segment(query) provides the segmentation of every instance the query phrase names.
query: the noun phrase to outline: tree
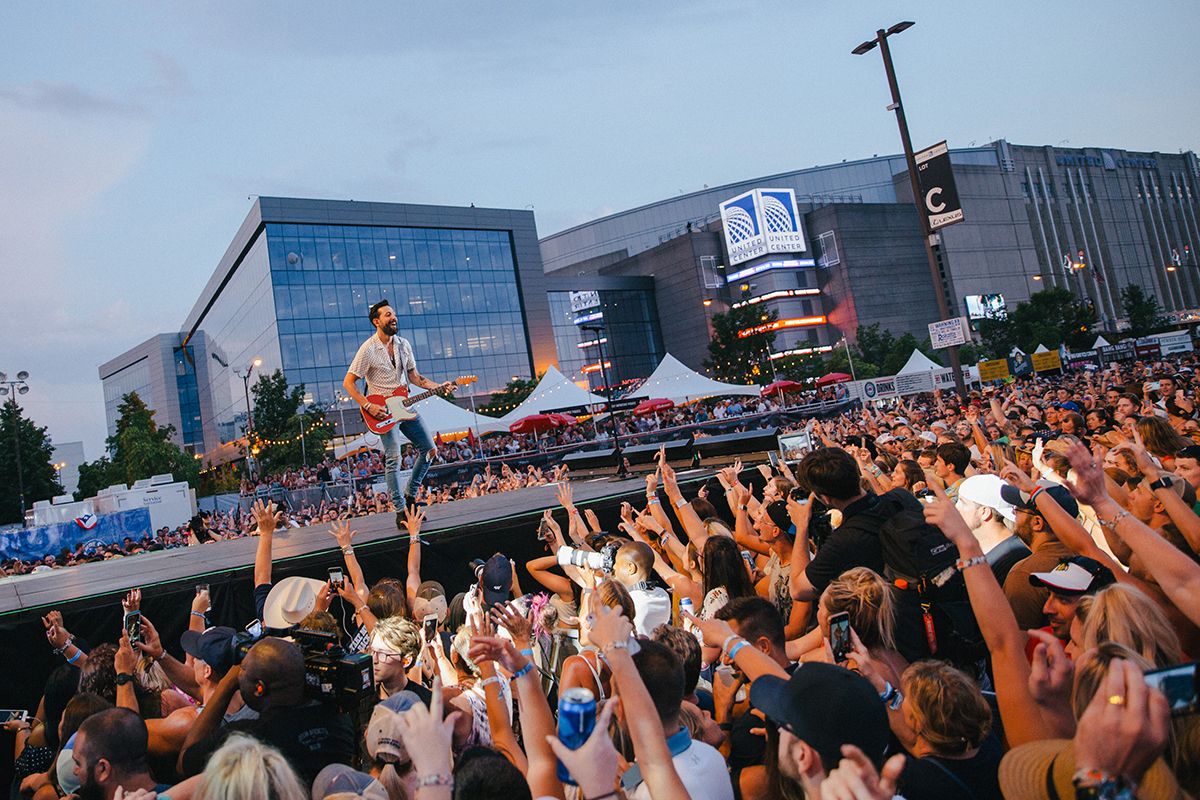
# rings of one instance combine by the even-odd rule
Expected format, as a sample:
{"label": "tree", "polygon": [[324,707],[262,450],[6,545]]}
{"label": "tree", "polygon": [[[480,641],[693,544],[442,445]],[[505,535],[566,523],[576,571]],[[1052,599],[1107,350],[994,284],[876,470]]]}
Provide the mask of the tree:
{"label": "tree", "polygon": [[107,455],[95,461],[80,466],[80,483],[75,495],[78,500],[93,495],[100,489],[117,484],[131,485],[137,481],[158,474],[170,474],[178,481],[187,481],[193,488],[199,485],[199,464],[194,457],[180,448],[172,439],[175,431],[172,425],[159,426],[154,419],[155,412],[148,408],[136,391],[123,396],[119,406],[115,433],[106,439]]}
{"label": "tree", "polygon": [[526,379],[515,377],[506,384],[504,388],[492,394],[487,404],[477,409],[481,413],[496,416],[501,416],[514,408],[529,397],[545,374],[541,373],[534,378]]}
{"label": "tree", "polygon": [[[896,344],[896,339],[890,331],[882,330],[879,322],[866,326],[859,326],[856,332],[855,348],[857,352],[854,358],[857,367],[858,363],[874,365],[876,371],[876,375],[892,373],[880,372]],[[836,349],[831,356],[836,354]]]}
{"label": "tree", "polygon": [[979,331],[986,347],[994,358],[1006,357],[1015,345],[1029,354],[1041,344],[1052,350],[1062,344],[1074,349],[1084,349],[1090,345],[1090,332],[1097,319],[1092,303],[1083,301],[1065,288],[1053,288],[1034,293],[1027,302],[1021,302],[1009,314],[1007,319],[984,319],[979,321]]}
{"label": "tree", "polygon": [[1139,284],[1129,284],[1121,290],[1120,295],[1122,308],[1130,327],[1130,334],[1137,338],[1167,327],[1168,323],[1155,296],[1147,293]]}
{"label": "tree", "polygon": [[[11,398],[0,407],[0,523],[22,523],[20,496],[23,488],[26,509],[31,508],[34,502],[53,498],[63,491],[53,464],[53,447],[45,427],[39,427],[26,417],[15,399]],[[18,446],[20,466],[18,473]]]}
{"label": "tree", "polygon": [[324,411],[315,407],[304,408],[305,385],[290,386],[282,370],[276,369],[272,374],[262,374],[251,388],[253,399],[253,430],[251,434],[252,445],[260,462],[267,471],[275,471],[301,465],[306,455],[311,463],[323,455],[325,443],[332,437],[332,427],[324,420]]}
{"label": "tree", "polygon": [[767,329],[750,335],[739,336],[740,332],[752,330],[775,321],[779,317],[774,310],[763,311],[753,304],[733,309],[725,313],[714,314],[711,320],[713,333],[708,346],[709,355],[704,364],[714,379],[735,383],[754,383],[761,379],[764,373],[770,371],[766,363],[770,349],[773,345],[776,337],[775,331]]}

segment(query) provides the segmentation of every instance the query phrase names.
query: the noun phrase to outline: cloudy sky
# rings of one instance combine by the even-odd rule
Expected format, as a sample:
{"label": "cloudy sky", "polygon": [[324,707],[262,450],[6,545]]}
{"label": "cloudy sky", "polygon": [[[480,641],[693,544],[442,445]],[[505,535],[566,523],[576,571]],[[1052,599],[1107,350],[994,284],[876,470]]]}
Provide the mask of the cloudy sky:
{"label": "cloudy sky", "polygon": [[26,408],[59,441],[83,440],[88,458],[101,455],[105,430],[98,365],[157,332],[177,330],[247,211],[251,194],[535,208],[540,233],[547,234],[600,215],[710,185],[899,149],[878,53],[856,58],[848,51],[876,29],[907,18],[919,23],[892,45],[915,142],[920,146],[946,137],[954,147],[1005,137],[1013,142],[1173,151],[1197,149],[1200,89],[1193,47],[1200,7],[1194,0],[988,3],[843,0],[636,2],[346,2],[37,3],[9,0],[0,14],[0,272],[7,300],[0,321],[0,371],[33,373]]}

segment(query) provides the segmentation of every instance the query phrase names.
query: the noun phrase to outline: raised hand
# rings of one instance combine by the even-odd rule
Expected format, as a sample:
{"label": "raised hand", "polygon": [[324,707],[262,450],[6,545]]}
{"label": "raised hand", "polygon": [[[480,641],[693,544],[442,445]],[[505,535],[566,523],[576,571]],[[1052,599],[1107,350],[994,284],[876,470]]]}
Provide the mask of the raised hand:
{"label": "raised hand", "polygon": [[140,588],[134,588],[128,592],[122,600],[123,610],[127,613],[140,610],[141,592]]}
{"label": "raised hand", "polygon": [[1075,766],[1081,770],[1096,770],[1137,782],[1165,749],[1170,731],[1170,713],[1166,697],[1146,685],[1143,674],[1135,663],[1115,658],[1109,665],[1109,671],[1078,722],[1075,738]]}
{"label": "raised hand", "polygon": [[813,502],[815,495],[811,493],[807,501],[801,501],[793,496],[789,495],[786,501],[788,515],[796,529],[797,535],[804,535],[807,531],[812,513]]}
{"label": "raised hand", "polygon": [[947,497],[944,492],[935,486],[936,499],[932,502],[924,505],[924,516],[927,522],[941,529],[948,539],[957,546],[969,541],[976,541],[969,527],[955,506]]}
{"label": "raised hand", "polygon": [[558,501],[563,508],[570,512],[574,509],[573,496],[573,489],[569,483],[560,483],[555,494]]}
{"label": "raised hand", "polygon": [[602,530],[597,516],[593,510],[589,508],[584,510],[583,515],[588,527],[592,533],[598,533]]}
{"label": "raised hand", "polygon": [[853,745],[843,745],[841,749],[843,757],[836,768],[830,772],[820,786],[821,800],[891,800],[897,793],[897,786],[905,765],[906,756],[902,753],[894,755],[885,762],[882,770],[876,771],[874,765],[861,750]]}
{"label": "raised hand", "polygon": [[425,519],[423,511],[418,507],[413,506],[405,508],[405,526],[409,534],[410,542],[414,540],[418,540],[422,524]]}
{"label": "raised hand", "polygon": [[451,747],[454,727],[461,712],[456,710],[442,719],[442,683],[439,677],[434,677],[430,708],[418,703],[399,716],[396,727],[411,759],[414,768],[419,775],[448,775],[452,773]]}
{"label": "raised hand", "polygon": [[1079,502],[1093,507],[1109,498],[1104,480],[1104,473],[1090,452],[1082,444],[1072,443],[1065,453],[1075,474],[1074,480],[1064,480],[1064,485]]}
{"label": "raised hand", "polygon": [[206,614],[211,607],[210,589],[202,589],[197,591],[192,600],[191,607],[191,611],[201,614]]}
{"label": "raised hand", "polygon": [[141,619],[141,641],[133,644],[135,648],[152,660],[156,661],[164,656],[164,649],[159,634],[148,618],[143,615]]}
{"label": "raised hand", "polygon": [[1032,493],[1037,487],[1037,482],[1009,461],[1000,471],[1000,477],[1023,493],[1028,494]]}
{"label": "raised hand", "polygon": [[628,641],[634,630],[632,621],[626,618],[621,611],[598,603],[594,603],[592,612],[589,616],[589,632],[588,637],[592,645],[602,652],[611,644]]}
{"label": "raised hand", "polygon": [[357,532],[351,529],[348,520],[342,520],[333,523],[330,528],[329,532],[335,539],[340,547],[344,549],[352,546],[352,541]]}
{"label": "raised hand", "polygon": [[495,624],[500,625],[508,631],[514,642],[521,646],[527,646],[531,640],[532,628],[532,622],[526,615],[521,613],[515,604],[511,602],[503,604],[496,604],[491,611],[490,615]]}
{"label": "raised hand", "polygon": [[65,646],[71,637],[69,633],[64,627],[61,612],[53,610],[42,618],[43,624],[46,630],[46,634],[52,648],[59,649]]}
{"label": "raised hand", "polygon": [[1029,690],[1039,704],[1046,705],[1060,703],[1069,708],[1074,676],[1074,666],[1057,637],[1043,630],[1029,630],[1028,635],[1038,642],[1034,649],[1029,680]]}
{"label": "raised hand", "polygon": [[118,648],[114,657],[114,668],[117,674],[127,673],[132,675],[137,663],[137,657],[132,648],[127,634],[123,632],[119,642]]}
{"label": "raised hand", "polygon": [[265,504],[262,499],[257,499],[250,510],[256,522],[259,535],[273,533],[276,528],[283,520],[284,514],[283,510],[278,510],[274,502],[268,500]]}
{"label": "raised hand", "polygon": [[694,628],[700,631],[704,645],[712,647],[721,647],[729,636],[735,633],[726,621],[717,619],[702,620],[689,612],[684,612],[680,615],[690,622]]}

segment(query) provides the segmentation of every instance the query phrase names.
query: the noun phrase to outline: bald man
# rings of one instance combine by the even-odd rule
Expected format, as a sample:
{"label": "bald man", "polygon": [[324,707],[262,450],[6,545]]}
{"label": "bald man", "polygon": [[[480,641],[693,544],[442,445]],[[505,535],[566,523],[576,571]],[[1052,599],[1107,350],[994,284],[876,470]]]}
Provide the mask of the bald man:
{"label": "bald man", "polygon": [[648,637],[658,625],[671,623],[671,598],[668,592],[656,585],[652,586],[650,580],[653,573],[654,552],[647,544],[640,542],[629,542],[620,547],[615,558],[613,577],[628,590],[633,600],[636,614],[633,622],[638,635]]}
{"label": "bald man", "polygon": [[[244,732],[278,748],[305,782],[310,785],[321,769],[332,763],[352,764],[356,736],[350,719],[331,705],[306,698],[304,657],[297,646],[282,639],[268,637],[257,642],[246,655],[241,665],[231,668],[201,715],[180,756],[180,771],[189,776],[202,771],[211,753],[220,747],[229,733]],[[259,719],[239,721],[219,726],[234,691],[239,691],[245,704],[259,713]]]}

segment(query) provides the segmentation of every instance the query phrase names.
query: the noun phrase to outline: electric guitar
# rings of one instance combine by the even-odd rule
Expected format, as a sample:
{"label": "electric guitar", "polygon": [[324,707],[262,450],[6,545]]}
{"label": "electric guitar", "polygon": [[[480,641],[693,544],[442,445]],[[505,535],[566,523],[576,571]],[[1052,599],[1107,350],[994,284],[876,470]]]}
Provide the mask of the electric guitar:
{"label": "electric guitar", "polygon": [[477,376],[461,376],[436,388],[410,396],[407,387],[398,387],[389,395],[372,394],[365,397],[370,404],[386,407],[388,414],[387,418],[379,419],[368,413],[364,408],[359,408],[368,429],[377,434],[382,435],[390,431],[396,424],[416,417],[417,413],[411,406],[445,390],[450,385],[467,386],[477,381]]}

